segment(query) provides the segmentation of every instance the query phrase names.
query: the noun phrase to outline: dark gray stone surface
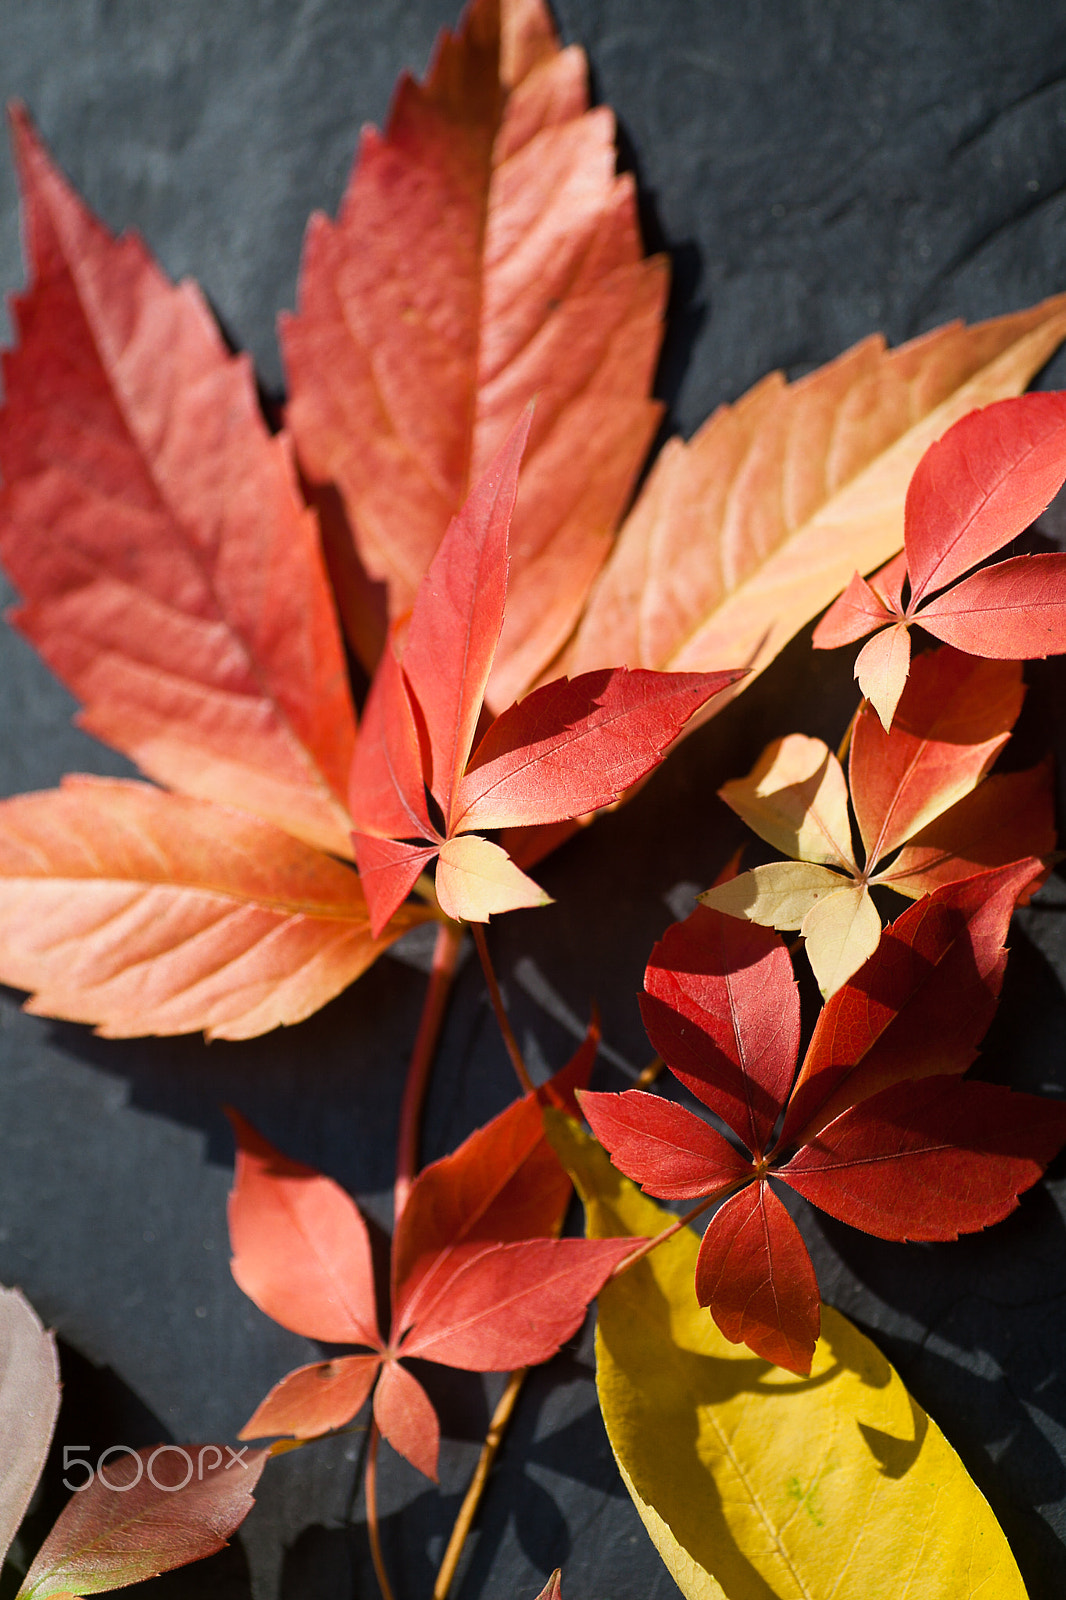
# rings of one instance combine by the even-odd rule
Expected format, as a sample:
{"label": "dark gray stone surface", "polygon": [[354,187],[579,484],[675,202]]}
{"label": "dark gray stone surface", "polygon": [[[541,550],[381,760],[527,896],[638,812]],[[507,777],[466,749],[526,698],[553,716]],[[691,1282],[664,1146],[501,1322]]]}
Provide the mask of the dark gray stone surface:
{"label": "dark gray stone surface", "polygon": [[[1066,288],[1066,15],[1046,0],[703,0],[562,0],[556,11],[564,35],[589,49],[597,95],[619,113],[625,159],[639,173],[649,242],[675,252],[678,278],[660,388],[684,432],[775,365],[798,374],[880,327],[898,341],[950,317],[996,315]],[[218,1105],[233,1101],[287,1152],[332,1172],[387,1221],[394,1120],[422,989],[417,954],[383,961],[354,989],[301,1028],[246,1045],[98,1041],[85,1029],[24,1017],[13,994],[0,996],[0,1281],[21,1284],[63,1339],[68,1391],[58,1442],[93,1445],[233,1435],[272,1381],[316,1348],[272,1326],[235,1288],[228,1273],[224,1210],[233,1149]],[[63,167],[112,227],[138,226],[170,272],[200,279],[234,342],[251,350],[268,391],[281,392],[273,319],[293,299],[302,228],[311,208],[335,206],[361,122],[381,119],[397,72],[423,66],[437,26],[453,19],[451,0],[0,0],[0,90],[26,100]],[[1066,1594],[1066,1182],[1061,1165],[1006,1226],[952,1247],[895,1247],[801,1213],[828,1297],[873,1333],[967,1461],[1007,1528],[1034,1600]],[[492,936],[520,1033],[537,1065],[559,1064],[597,997],[612,1062],[637,1070],[650,1054],[634,1002],[651,942],[715,872],[740,832],[713,796],[721,779],[745,770],[768,738],[799,728],[837,740],[851,707],[846,662],[811,656],[801,640],[740,704],[691,741],[632,805],[559,853],[542,871],[556,906],[503,920]],[[532,1596],[560,1561],[568,1600],[649,1600],[675,1592],[619,1484],[596,1411],[588,1335],[528,1384],[461,1580],[461,1597]],[[356,1483],[363,1438],[356,1433],[272,1464],[239,1546],[213,1562],[156,1583],[153,1594],[329,1600],[374,1593]],[[1004,1004],[984,1070],[1025,1086],[1066,1093],[1066,887],[1059,879],[1020,921]],[[461,1378],[438,1385],[447,1431],[440,1496],[386,1452],[383,1488],[386,1548],[400,1600],[426,1595],[488,1413],[481,1383]],[[0,637],[0,793],[52,784],[65,771],[123,772],[123,762],[70,727],[71,703],[17,637]],[[473,962],[460,975],[428,1112],[425,1157],[438,1156],[511,1095],[508,1072]],[[1063,743],[1066,670],[1056,662],[1033,671],[1029,738]],[[21,283],[13,180],[0,161],[0,285]],[[64,1498],[52,1463],[38,1528]],[[1043,382],[1066,384],[1061,357]]]}

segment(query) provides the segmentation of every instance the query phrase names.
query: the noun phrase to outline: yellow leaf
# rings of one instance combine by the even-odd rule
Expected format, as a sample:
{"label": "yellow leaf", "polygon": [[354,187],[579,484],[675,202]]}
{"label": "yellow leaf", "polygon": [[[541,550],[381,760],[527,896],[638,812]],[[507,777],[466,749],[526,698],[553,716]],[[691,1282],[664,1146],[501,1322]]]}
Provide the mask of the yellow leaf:
{"label": "yellow leaf", "polygon": [[863,694],[873,706],[886,733],[890,728],[909,675],[911,647],[909,627],[906,623],[897,623],[874,635],[863,647],[856,658],[853,674]]}
{"label": "yellow leaf", "polygon": [[803,862],[788,861],[771,863],[754,868],[708,890],[698,897],[701,903],[727,914],[780,930],[798,930],[821,899],[848,885],[848,880],[826,867]]}
{"label": "yellow leaf", "polygon": [[509,910],[548,904],[551,900],[540,887],[520,870],[501,847],[473,833],[448,840],[441,847],[435,886],[440,905],[447,915],[457,920],[484,922],[493,914]]}
{"label": "yellow leaf", "polygon": [[[601,1291],[598,1304],[597,1384],[608,1436],[634,1504],[671,1573],[687,1600],[874,1600],[1025,1600],[1024,1587],[1002,1532],[956,1454],[875,1346],[843,1317],[826,1306],[810,1379],[798,1379],[726,1341],[696,1302],[692,1284],[699,1239],[685,1228]],[[551,1113],[549,1133],[585,1200],[590,1236],[653,1235],[675,1219],[614,1171],[599,1145],[558,1113]]]}
{"label": "yellow leaf", "polygon": [[837,866],[853,873],[857,871],[852,849],[846,781],[839,761],[822,740],[795,733],[768,745],[747,778],[728,781],[718,794],[762,839],[794,858]]}
{"label": "yellow leaf", "polygon": [[966,412],[1021,391],[1066,335],[1066,300],[1061,296],[1023,312],[967,328],[954,322],[890,352],[876,336],[790,386],[779,373],[768,376],[734,405],[720,407],[688,444],[670,440],[655,464],[598,580],[562,669],[572,673],[616,665],[682,671],[749,665],[750,675],[714,702],[715,711],[766,667],[788,640],[843,590],[855,571],[871,572],[902,547],[904,499],[912,473],[926,449]]}
{"label": "yellow leaf", "polygon": [[804,919],[800,930],[804,937],[806,952],[823,997],[827,998],[857,970],[878,945],[881,932],[880,917],[864,885],[846,884],[834,892],[819,899]]}

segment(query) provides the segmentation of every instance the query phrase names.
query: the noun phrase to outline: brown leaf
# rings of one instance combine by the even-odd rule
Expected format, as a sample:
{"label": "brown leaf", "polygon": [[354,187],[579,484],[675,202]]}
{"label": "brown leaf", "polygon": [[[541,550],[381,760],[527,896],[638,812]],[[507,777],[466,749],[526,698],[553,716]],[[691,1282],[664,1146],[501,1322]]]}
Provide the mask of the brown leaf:
{"label": "brown leaf", "polygon": [[4,1559],[36,1487],[48,1453],[60,1399],[58,1362],[53,1335],[46,1332],[30,1306],[18,1290],[2,1288],[0,1292],[0,1564]]}

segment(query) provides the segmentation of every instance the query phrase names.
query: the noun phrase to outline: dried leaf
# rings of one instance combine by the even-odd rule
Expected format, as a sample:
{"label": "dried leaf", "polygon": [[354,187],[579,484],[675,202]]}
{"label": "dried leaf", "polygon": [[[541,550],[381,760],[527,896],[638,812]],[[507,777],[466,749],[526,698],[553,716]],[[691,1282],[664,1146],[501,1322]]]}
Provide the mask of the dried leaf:
{"label": "dried leaf", "polygon": [[617,541],[563,664],[570,672],[617,664],[675,670],[741,665],[750,667],[749,684],[795,633],[845,587],[855,570],[870,571],[903,545],[904,503],[909,481],[926,448],[956,419],[991,400],[1020,391],[1066,334],[1066,303],[1060,298],[1021,313],[969,328],[953,323],[889,353],[880,338],[867,339],[826,367],[788,386],[779,374],[767,377],[733,407],[721,407],[687,446],[673,440],[663,451]]}
{"label": "dried leaf", "polygon": [[0,1559],[2,1563],[26,1511],[45,1464],[59,1408],[60,1394],[58,1361],[53,1334],[46,1332],[29,1304],[17,1289],[0,1288]]}
{"label": "dried leaf", "polygon": [[339,487],[363,561],[373,577],[388,582],[391,616],[405,612],[447,527],[534,392],[539,398],[514,524],[512,599],[489,698],[496,710],[508,705],[563,644],[607,550],[656,426],[659,408],[649,399],[666,288],[666,262],[642,260],[632,178],[614,176],[614,119],[604,107],[589,112],[583,52],[560,49],[541,0],[475,0],[457,37],[443,34],[424,84],[401,79],[384,135],[368,128],[336,225],[319,216],[310,225],[301,277],[299,313],[281,328],[291,393],[289,420],[309,477]]}
{"label": "dried leaf", "polygon": [[181,1446],[165,1444],[117,1456],[82,1492],[73,1495],[33,1562],[16,1600],[45,1600],[75,1590],[84,1595],[132,1585],[221,1550],[254,1505],[252,1493],[267,1459],[268,1451],[233,1451],[219,1445]]}
{"label": "dried leaf", "polygon": [[60,789],[0,801],[0,976],[3,982],[31,991],[30,1011],[96,1024],[109,1037],[204,1030],[211,1037],[246,1038],[307,1017],[357,978],[390,943],[429,914],[415,907],[404,908],[378,938],[372,937],[363,889],[354,871],[257,817],[132,782],[69,777]]}
{"label": "dried leaf", "polygon": [[351,854],[345,796],[355,732],[343,652],[312,514],[303,507],[286,442],[266,432],[248,359],[229,355],[201,296],[190,283],[174,289],[133,235],[117,241],[92,217],[50,162],[23,111],[15,112],[15,135],[33,283],[14,305],[21,345],[3,357],[5,401],[0,417],[0,554],[24,601],[15,622],[84,707],[80,720],[88,730],[131,757],[149,775],[185,793],[254,811],[299,837],[338,854]]}

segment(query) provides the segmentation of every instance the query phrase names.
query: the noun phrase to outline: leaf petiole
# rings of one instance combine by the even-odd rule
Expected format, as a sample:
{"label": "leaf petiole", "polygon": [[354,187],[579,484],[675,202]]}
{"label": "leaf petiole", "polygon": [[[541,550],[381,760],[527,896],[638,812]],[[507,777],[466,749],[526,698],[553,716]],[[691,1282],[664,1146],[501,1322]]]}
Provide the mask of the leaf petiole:
{"label": "leaf petiole", "polygon": [[456,1519],[435,1581],[432,1600],[446,1600],[462,1553],[508,1423],[515,1407],[528,1367],[522,1367],[512,1373],[494,1411],[475,1470]]}
{"label": "leaf petiole", "polygon": [[481,962],[494,1012],[506,1047],[523,1092],[532,1093],[535,1087],[530,1077],[514,1032],[506,1012],[488,948],[483,925],[479,923],[471,923],[470,927]]}
{"label": "leaf petiole", "polygon": [[401,1108],[394,1189],[394,1219],[397,1223],[407,1201],[418,1166],[421,1116],[433,1061],[453,978],[462,944],[463,927],[449,919],[441,924],[438,930],[423,1008],[409,1064]]}
{"label": "leaf petiole", "polygon": [[366,1517],[372,1560],[383,1600],[394,1600],[393,1592],[385,1569],[381,1547],[377,1511],[377,1460],[380,1436],[376,1420],[371,1420],[365,1477]]}

